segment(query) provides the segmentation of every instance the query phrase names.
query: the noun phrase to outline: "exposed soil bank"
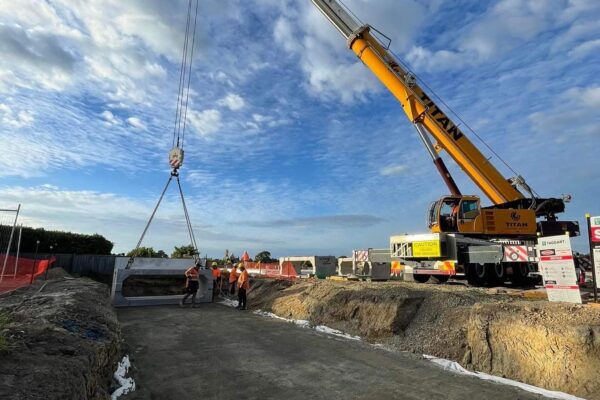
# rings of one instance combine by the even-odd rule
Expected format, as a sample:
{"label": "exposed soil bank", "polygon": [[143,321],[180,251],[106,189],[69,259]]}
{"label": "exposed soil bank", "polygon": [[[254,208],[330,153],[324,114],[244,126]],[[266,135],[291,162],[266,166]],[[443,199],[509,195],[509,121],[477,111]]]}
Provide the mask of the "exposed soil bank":
{"label": "exposed soil bank", "polygon": [[108,302],[108,286],[85,278],[74,279],[56,271],[51,271],[55,277],[45,282],[37,282],[29,288],[24,288],[0,298],[0,313],[7,315],[8,322],[3,333],[9,347],[0,354],[0,399],[110,399],[111,377],[120,355],[120,331],[116,316]]}
{"label": "exposed soil bank", "polygon": [[591,399],[600,399],[600,381],[596,378],[600,367],[600,309],[584,306],[549,303],[545,301],[525,301],[493,290],[446,285],[442,286],[426,285],[403,282],[392,283],[340,282],[323,281],[292,283],[284,281],[259,281],[255,282],[249,294],[250,307],[270,311],[285,318],[304,319],[316,325],[324,325],[402,350],[450,359],[458,362],[468,369],[489,373],[545,388],[569,393]]}

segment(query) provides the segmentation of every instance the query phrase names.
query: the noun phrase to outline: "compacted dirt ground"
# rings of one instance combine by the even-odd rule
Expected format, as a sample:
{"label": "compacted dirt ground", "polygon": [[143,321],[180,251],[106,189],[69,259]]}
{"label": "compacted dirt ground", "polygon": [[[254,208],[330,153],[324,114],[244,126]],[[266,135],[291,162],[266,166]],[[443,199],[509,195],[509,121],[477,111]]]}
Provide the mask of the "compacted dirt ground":
{"label": "compacted dirt ground", "polygon": [[553,390],[561,391],[592,399],[600,399],[600,382],[597,378],[597,372],[600,368],[600,308],[596,307],[528,300],[508,294],[511,290],[499,289],[470,288],[460,285],[430,285],[405,282],[372,283],[362,282],[310,281],[295,282],[268,280],[257,280],[249,292],[249,303],[252,308],[270,311],[284,318],[307,320],[314,325],[325,325],[398,350],[431,355],[456,361],[468,369],[489,373]]}
{"label": "compacted dirt ground", "polygon": [[194,309],[163,306],[118,310],[118,316],[132,363],[137,390],[122,399],[322,399],[465,399],[534,399],[539,397],[512,387],[499,385],[447,372],[431,363],[411,354],[382,350],[363,342],[333,337],[278,320],[264,317],[217,304],[203,304]]}

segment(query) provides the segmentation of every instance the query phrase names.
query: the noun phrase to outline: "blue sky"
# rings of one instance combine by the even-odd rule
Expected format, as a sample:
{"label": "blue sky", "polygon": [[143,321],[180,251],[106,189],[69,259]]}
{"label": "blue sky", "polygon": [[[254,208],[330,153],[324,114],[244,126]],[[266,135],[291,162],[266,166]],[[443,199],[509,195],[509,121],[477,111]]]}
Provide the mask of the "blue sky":
{"label": "blue sky", "polygon": [[[269,250],[275,255],[349,254],[352,249],[387,247],[390,234],[425,231],[425,213],[429,203],[447,192],[427,154],[399,106],[345,46],[345,41],[309,1],[261,0],[201,0],[196,43],[188,130],[185,143],[186,157],[181,176],[201,253],[220,257],[226,248],[236,253]],[[23,224],[88,233],[101,233],[114,242],[116,253],[133,248],[168,176],[167,153],[171,144],[177,93],[179,64],[187,6],[187,1],[0,1],[0,144],[0,205],[23,204]],[[549,196],[574,195],[565,217],[582,221],[585,211],[600,214],[600,156],[600,3],[593,0],[515,0],[481,1],[346,0],[357,16],[390,36],[393,49],[506,160],[542,195]],[[169,252],[187,241],[183,215],[173,186],[144,243]],[[450,159],[446,160],[463,193],[480,194]],[[491,159],[507,177],[512,176],[495,157]],[[575,240],[576,247],[583,249],[584,240]]]}

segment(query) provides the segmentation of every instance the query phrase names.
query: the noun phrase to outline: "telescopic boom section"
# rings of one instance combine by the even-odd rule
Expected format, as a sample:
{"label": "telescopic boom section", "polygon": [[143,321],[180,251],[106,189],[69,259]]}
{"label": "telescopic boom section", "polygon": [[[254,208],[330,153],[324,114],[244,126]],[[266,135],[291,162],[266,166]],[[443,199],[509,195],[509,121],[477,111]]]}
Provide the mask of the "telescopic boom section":
{"label": "telescopic boom section", "polygon": [[415,126],[421,136],[424,128],[436,141],[434,147],[437,151],[444,149],[495,205],[523,199],[523,194],[513,187],[464,134],[455,123],[451,120],[419,86],[412,75],[402,68],[389,51],[385,48],[371,35],[369,25],[361,25],[335,0],[311,0],[314,4],[332,23],[348,41],[348,46],[400,102],[409,119]]}

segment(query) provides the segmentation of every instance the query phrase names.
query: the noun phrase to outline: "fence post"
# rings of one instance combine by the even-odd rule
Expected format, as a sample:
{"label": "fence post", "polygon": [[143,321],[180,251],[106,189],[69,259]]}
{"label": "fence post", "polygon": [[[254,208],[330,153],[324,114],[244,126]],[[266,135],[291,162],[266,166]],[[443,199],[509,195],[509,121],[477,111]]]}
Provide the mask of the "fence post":
{"label": "fence post", "polygon": [[30,285],[33,283],[35,271],[36,271],[36,267],[38,251],[39,246],[40,242],[39,240],[36,240],[36,246],[34,256],[34,260],[32,269],[31,274]]}
{"label": "fence post", "polygon": [[4,276],[7,260],[10,250],[14,233],[14,229],[15,229],[18,217],[20,211],[20,207],[21,205],[19,204],[17,209],[10,236],[9,241],[7,248],[7,252],[6,252],[3,264],[2,271],[0,275],[0,282],[2,282]]}
{"label": "fence post", "polygon": [[596,246],[594,245],[592,235],[591,221],[591,217],[589,213],[585,213],[588,229],[588,235],[590,254],[590,258],[592,270],[593,290],[594,297],[594,301],[596,304],[598,300],[597,295],[597,291],[596,272],[595,263],[594,250]]}
{"label": "fence post", "polygon": [[22,235],[22,223],[20,226],[19,236],[18,240],[16,256],[15,261],[15,267],[13,275],[13,279],[16,278],[17,271],[18,267],[18,263],[20,251],[20,247]]}
{"label": "fence post", "polygon": [[47,280],[48,272],[48,271],[50,268],[51,262],[53,255],[53,247],[51,244],[49,247],[51,252],[50,257],[48,260],[48,265],[46,269],[45,274],[44,280]]}

